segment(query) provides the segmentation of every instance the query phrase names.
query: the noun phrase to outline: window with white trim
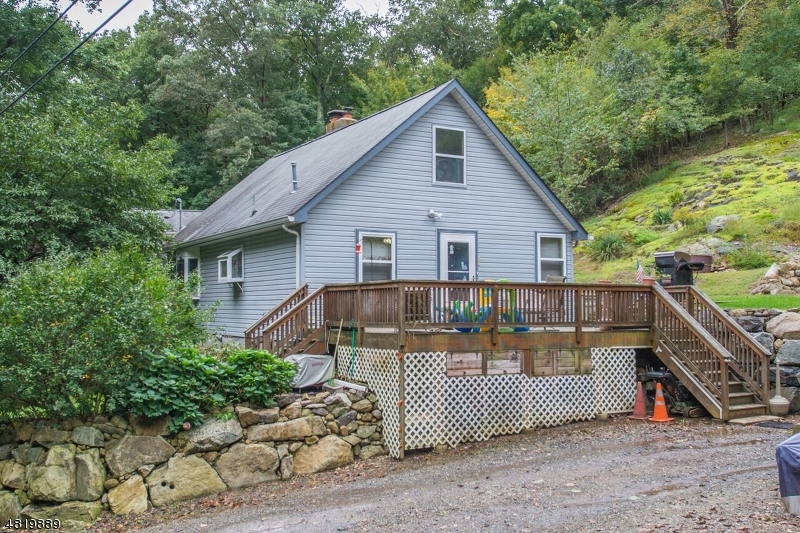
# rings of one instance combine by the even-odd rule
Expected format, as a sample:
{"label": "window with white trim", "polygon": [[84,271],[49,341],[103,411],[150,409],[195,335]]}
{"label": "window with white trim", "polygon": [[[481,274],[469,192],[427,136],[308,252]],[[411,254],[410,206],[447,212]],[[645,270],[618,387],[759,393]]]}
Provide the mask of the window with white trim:
{"label": "window with white trim", "polygon": [[552,235],[540,234],[537,236],[538,262],[538,281],[545,282],[548,276],[566,276],[566,238],[562,235]]}
{"label": "window with white trim", "polygon": [[243,259],[243,248],[236,248],[218,256],[218,282],[240,282],[244,281]]}
{"label": "window with white trim", "polygon": [[465,164],[465,130],[437,127],[433,127],[433,133],[434,151],[433,156],[433,182],[439,184],[466,185]]}
{"label": "window with white trim", "polygon": [[358,238],[361,250],[358,261],[358,282],[394,280],[396,275],[395,261],[396,245],[394,233],[363,233],[359,232]]}
{"label": "window with white trim", "polygon": [[191,252],[184,252],[177,258],[176,265],[176,273],[177,277],[187,284],[191,282],[197,283],[196,290],[192,296],[195,300],[200,298],[200,291],[199,278],[196,280],[192,280],[191,276],[196,271],[199,276],[200,264],[200,259]]}

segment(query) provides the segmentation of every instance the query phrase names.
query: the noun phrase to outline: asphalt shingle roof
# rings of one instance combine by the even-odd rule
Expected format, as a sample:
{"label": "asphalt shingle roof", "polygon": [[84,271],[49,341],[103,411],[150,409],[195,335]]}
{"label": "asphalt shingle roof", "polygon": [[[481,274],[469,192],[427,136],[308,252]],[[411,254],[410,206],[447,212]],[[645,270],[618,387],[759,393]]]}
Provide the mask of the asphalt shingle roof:
{"label": "asphalt shingle roof", "polygon": [[[294,214],[311,201],[338,177],[344,173],[407,120],[444,90],[451,86],[451,82],[420,94],[350,125],[277,155],[267,161],[224,195],[180,231],[175,238],[176,243],[185,243],[275,221]],[[298,190],[292,193],[292,162],[297,162]]]}

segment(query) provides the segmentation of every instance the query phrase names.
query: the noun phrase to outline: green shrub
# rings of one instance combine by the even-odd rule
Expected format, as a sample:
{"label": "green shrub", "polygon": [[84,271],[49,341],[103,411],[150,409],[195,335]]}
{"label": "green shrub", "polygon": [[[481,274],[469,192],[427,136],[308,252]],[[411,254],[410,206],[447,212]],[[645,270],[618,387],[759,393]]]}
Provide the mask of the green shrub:
{"label": "green shrub", "polygon": [[612,233],[596,236],[589,246],[591,256],[595,259],[601,261],[608,261],[622,257],[627,252],[627,246],[625,241],[619,234]]}
{"label": "green shrub", "polygon": [[257,350],[229,348],[223,350],[225,359],[202,353],[196,348],[179,348],[153,354],[137,371],[135,377],[127,388],[127,396],[124,406],[135,414],[156,417],[167,415],[171,416],[170,429],[175,432],[186,423],[197,425],[202,423],[204,414],[217,407],[234,402],[247,402],[263,408],[274,404],[274,396],[288,390],[296,372],[294,365],[282,360],[267,352]]}
{"label": "green shrub", "polygon": [[636,246],[642,246],[654,241],[654,240],[658,239],[661,235],[657,232],[647,228],[640,228],[633,233],[631,237],[632,243]]}
{"label": "green shrub", "polygon": [[740,270],[744,270],[768,267],[775,261],[775,257],[768,253],[756,247],[747,245],[741,248],[733,250],[726,254],[725,259],[729,266]]}
{"label": "green shrub", "polygon": [[161,350],[168,346],[201,341],[206,335],[203,324],[209,317],[195,309],[191,295],[181,283],[173,279],[169,268],[156,257],[148,257],[136,250],[100,252],[80,260],[66,253],[25,266],[0,287],[0,416],[7,418],[30,416],[74,417],[114,410],[117,406],[116,396],[132,379],[132,369],[142,364],[151,352]]}
{"label": "green shrub", "polygon": [[676,205],[680,203],[684,200],[685,196],[683,190],[677,189],[670,193],[668,199],[671,205]]}
{"label": "green shrub", "polygon": [[663,209],[657,209],[652,216],[652,220],[654,225],[667,225],[672,223],[673,219],[673,214],[671,210]]}

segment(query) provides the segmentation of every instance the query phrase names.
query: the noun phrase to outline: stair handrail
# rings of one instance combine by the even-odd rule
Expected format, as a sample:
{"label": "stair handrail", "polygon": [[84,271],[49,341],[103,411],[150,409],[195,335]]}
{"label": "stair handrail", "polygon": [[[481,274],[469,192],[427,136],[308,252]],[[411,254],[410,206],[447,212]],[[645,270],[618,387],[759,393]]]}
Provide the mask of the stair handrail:
{"label": "stair handrail", "polygon": [[260,318],[251,326],[245,332],[245,346],[248,348],[259,348],[264,349],[263,342],[263,330],[276,320],[294,307],[299,302],[308,296],[308,283],[298,288],[278,304]]}
{"label": "stair handrail", "polygon": [[[266,339],[276,330],[290,321],[296,318],[300,317],[303,323],[308,322],[308,308],[317,301],[324,301],[324,296],[327,291],[327,287],[323,285],[297,303],[294,307],[267,326],[262,333],[262,344],[267,347]],[[314,334],[320,328],[319,323],[316,328],[307,330],[298,340],[297,331],[302,332],[302,328],[296,325],[292,328],[290,335],[287,335],[285,339],[275,339],[275,344],[269,343],[273,346],[280,346],[274,351],[281,352],[299,345],[304,340]],[[283,356],[282,352],[275,355]],[[278,344],[281,340],[285,341],[279,345]],[[290,339],[295,341],[290,343]]]}
{"label": "stair handrail", "polygon": [[[756,398],[765,403],[768,401],[769,385],[769,362],[772,354],[762,345],[753,339],[746,330],[724,311],[712,300],[694,286],[688,286],[688,292],[696,302],[701,304],[707,308],[718,322],[717,324],[727,328],[734,336],[745,344],[758,358],[758,364],[754,369],[752,363],[743,358],[737,357],[741,353],[723,339],[716,338],[732,355],[737,364],[731,366],[738,377],[742,378],[749,387]],[[710,333],[714,336],[714,331],[704,327]],[[694,315],[693,311],[689,310],[690,314]]]}
{"label": "stair handrail", "polygon": [[653,322],[653,328],[658,330],[680,353],[681,360],[692,365],[698,372],[701,379],[721,401],[723,420],[727,417],[729,406],[729,399],[728,374],[731,363],[735,363],[735,359],[732,354],[696,321],[693,316],[676,301],[669,294],[661,285],[652,285],[653,291],[656,296],[656,300],[666,306],[708,350],[719,362],[720,368],[720,374],[719,378],[720,386],[718,387],[705,375],[688,354],[675,344],[657,322],[658,313],[654,313]]}

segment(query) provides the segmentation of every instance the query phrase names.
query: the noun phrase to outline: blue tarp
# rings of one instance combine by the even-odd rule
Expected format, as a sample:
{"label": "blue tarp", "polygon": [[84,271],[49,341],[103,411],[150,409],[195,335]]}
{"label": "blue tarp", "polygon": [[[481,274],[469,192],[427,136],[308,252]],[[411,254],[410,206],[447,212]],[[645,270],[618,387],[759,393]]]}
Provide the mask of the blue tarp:
{"label": "blue tarp", "polygon": [[788,512],[800,516],[800,434],[796,434],[783,442],[776,447],[776,458],[778,470],[780,493],[784,506]]}

